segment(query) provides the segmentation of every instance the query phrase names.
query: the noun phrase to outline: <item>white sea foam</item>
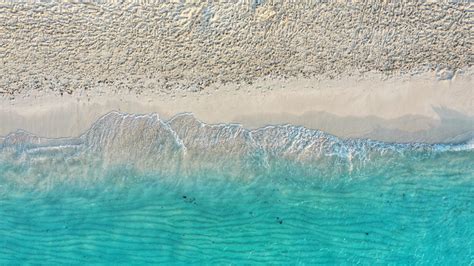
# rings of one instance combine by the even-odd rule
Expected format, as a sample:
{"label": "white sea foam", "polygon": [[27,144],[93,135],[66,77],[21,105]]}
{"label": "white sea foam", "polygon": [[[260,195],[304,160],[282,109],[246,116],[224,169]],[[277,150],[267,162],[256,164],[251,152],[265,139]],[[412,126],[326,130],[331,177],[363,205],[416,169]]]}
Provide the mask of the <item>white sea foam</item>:
{"label": "white sea foam", "polygon": [[[157,114],[146,114],[138,115],[112,112],[99,119],[89,130],[77,138],[50,139],[38,137],[23,131],[18,131],[5,137],[0,145],[0,176],[6,184],[11,184],[15,187],[29,186],[34,189],[40,188],[47,190],[59,183],[82,184],[98,182],[106,177],[120,177],[125,170],[127,176],[134,176],[148,173],[161,178],[169,178],[170,182],[182,182],[186,179],[201,175],[212,176],[236,180],[250,180],[265,176],[275,176],[279,178],[296,174],[300,178],[309,177],[315,180],[320,177],[325,180],[347,176],[351,179],[362,171],[378,172],[396,165],[424,162],[426,158],[443,158],[455,153],[463,158],[471,156],[469,151],[473,150],[473,141],[463,144],[450,145],[446,144],[401,143],[387,143],[365,139],[342,139],[321,131],[290,125],[277,125],[251,130],[236,124],[225,124],[209,125],[198,120],[191,113],[181,114],[169,120],[161,120]],[[467,155],[458,154],[467,151]]]}

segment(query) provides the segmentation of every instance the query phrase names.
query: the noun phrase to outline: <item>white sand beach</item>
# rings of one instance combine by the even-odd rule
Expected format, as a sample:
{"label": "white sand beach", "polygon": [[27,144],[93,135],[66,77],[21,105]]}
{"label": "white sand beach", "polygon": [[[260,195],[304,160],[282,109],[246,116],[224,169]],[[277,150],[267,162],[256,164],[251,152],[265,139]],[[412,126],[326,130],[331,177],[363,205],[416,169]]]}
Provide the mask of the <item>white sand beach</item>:
{"label": "white sand beach", "polygon": [[19,129],[47,137],[79,136],[101,116],[113,110],[134,113],[155,112],[166,119],[183,112],[193,112],[198,119],[208,123],[239,123],[251,128],[274,124],[294,124],[325,131],[341,137],[370,138],[387,141],[457,142],[472,138],[474,126],[472,51],[472,24],[469,15],[473,8],[473,3],[448,3],[441,1],[400,3],[396,2],[375,3],[368,5],[359,2],[345,3],[340,1],[283,3],[267,1],[239,1],[235,3],[167,2],[104,1],[78,2],[15,2],[1,2],[0,53],[0,137]]}

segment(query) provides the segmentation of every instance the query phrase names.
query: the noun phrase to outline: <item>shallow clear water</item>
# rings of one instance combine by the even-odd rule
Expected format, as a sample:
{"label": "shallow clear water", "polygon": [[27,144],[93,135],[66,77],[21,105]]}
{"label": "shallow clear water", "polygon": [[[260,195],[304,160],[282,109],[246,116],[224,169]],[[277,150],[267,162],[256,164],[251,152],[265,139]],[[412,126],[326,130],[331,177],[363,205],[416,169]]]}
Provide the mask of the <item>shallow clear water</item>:
{"label": "shallow clear water", "polygon": [[[251,132],[239,127],[224,125],[213,127],[191,120],[181,123],[159,123],[159,118],[116,115],[112,119],[100,121],[89,132],[77,139],[45,140],[23,133],[11,134],[0,147],[0,264],[116,263],[269,264],[375,264],[470,265],[474,260],[474,151],[471,144],[447,145],[408,144],[399,145],[359,140],[343,141],[323,133],[295,127],[272,127],[259,132]],[[164,136],[163,128],[171,130],[176,138],[174,142]]]}

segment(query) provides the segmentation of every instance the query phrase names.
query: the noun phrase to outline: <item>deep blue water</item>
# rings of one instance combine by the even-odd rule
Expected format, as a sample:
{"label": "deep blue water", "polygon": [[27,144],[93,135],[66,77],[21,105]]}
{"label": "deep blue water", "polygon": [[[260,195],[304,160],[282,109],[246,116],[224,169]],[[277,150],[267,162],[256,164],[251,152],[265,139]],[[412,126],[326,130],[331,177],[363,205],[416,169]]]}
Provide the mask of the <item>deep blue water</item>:
{"label": "deep blue water", "polygon": [[156,115],[137,116],[112,113],[99,121],[80,138],[53,140],[43,139],[21,132],[7,136],[0,145],[0,264],[144,264],[151,263],[174,264],[316,264],[471,265],[474,260],[474,151],[470,143],[451,145],[393,144],[364,140],[341,140],[322,132],[291,126],[278,126],[250,131],[235,125],[206,126],[190,116],[182,116],[169,121],[161,121]]}

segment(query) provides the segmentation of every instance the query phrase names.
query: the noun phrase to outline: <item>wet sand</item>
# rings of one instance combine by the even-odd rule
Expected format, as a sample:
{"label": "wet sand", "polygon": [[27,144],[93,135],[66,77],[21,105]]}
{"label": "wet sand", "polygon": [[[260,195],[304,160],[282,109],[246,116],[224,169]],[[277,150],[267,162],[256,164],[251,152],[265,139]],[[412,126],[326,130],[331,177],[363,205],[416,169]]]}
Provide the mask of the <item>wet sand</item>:
{"label": "wet sand", "polygon": [[135,94],[93,93],[63,96],[43,94],[10,100],[3,99],[0,106],[0,135],[5,135],[20,128],[38,135],[48,137],[62,137],[77,136],[85,131],[101,116],[113,110],[132,113],[146,113],[155,112],[165,119],[183,112],[192,112],[200,120],[207,123],[239,123],[248,128],[254,128],[272,124],[293,124],[321,130],[341,137],[360,138],[369,138],[387,141],[404,142],[458,142],[472,138],[474,130],[473,84],[471,75],[459,75],[451,80],[436,80],[434,72],[407,78],[399,77],[388,78],[384,80],[379,77],[351,78],[327,81],[319,81],[308,79],[269,80],[257,82],[251,85],[237,85],[215,86],[199,93],[184,93],[171,97],[149,94]]}

